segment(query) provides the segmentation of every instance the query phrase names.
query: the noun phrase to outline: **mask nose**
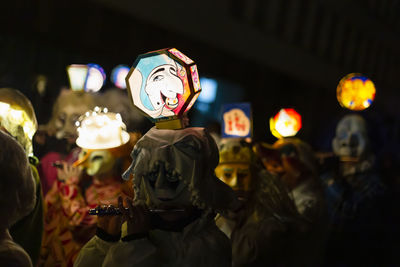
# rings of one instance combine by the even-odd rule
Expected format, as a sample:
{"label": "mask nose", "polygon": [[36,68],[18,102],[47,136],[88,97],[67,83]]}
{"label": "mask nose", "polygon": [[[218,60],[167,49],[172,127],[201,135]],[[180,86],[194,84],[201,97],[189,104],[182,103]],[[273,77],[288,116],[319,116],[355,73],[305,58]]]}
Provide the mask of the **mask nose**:
{"label": "mask nose", "polygon": [[355,134],[351,134],[349,141],[350,148],[351,147],[357,147],[359,144],[358,136]]}

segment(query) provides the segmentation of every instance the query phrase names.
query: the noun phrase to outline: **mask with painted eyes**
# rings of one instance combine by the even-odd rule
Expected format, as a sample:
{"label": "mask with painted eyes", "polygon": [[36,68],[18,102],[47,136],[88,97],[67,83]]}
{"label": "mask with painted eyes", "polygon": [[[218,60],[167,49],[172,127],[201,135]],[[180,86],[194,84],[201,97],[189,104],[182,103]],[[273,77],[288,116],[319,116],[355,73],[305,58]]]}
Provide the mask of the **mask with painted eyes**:
{"label": "mask with painted eyes", "polygon": [[55,134],[56,139],[67,139],[69,143],[74,143],[77,137],[77,135],[75,123],[78,119],[80,115],[84,114],[88,110],[94,108],[95,104],[95,98],[88,93],[75,92],[68,90],[62,90],[55,103],[53,109],[52,116],[47,126],[48,131],[52,134]]}
{"label": "mask with painted eyes", "polygon": [[82,166],[88,175],[93,176],[100,176],[108,173],[112,171],[116,160],[114,156],[112,155],[110,151],[106,150],[92,150],[82,149],[81,153],[80,153],[77,166],[78,165]]}
{"label": "mask with painted eyes", "polygon": [[368,140],[366,125],[365,120],[361,116],[357,115],[346,115],[338,124],[336,130],[336,135],[332,142],[333,151],[338,157],[345,158],[358,158],[364,156],[367,151],[369,141]]}
{"label": "mask with painted eyes", "polygon": [[215,171],[218,178],[226,184],[230,186],[235,192],[246,195],[245,194],[251,190],[251,173],[249,164],[241,163],[233,163],[229,164],[222,164],[218,165]]}

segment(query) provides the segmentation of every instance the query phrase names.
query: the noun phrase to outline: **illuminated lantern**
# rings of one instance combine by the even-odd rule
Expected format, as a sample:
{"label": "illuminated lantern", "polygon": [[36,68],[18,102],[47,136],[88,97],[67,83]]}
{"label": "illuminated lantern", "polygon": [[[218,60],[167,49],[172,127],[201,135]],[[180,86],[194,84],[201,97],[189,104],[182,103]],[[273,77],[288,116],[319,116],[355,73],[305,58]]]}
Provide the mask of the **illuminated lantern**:
{"label": "illuminated lantern", "polygon": [[200,82],[196,64],[189,58],[175,48],[171,48],[150,52],[145,54],[139,55],[129,72],[126,78],[127,88],[134,105],[147,115],[151,120],[155,122],[157,128],[179,129],[184,127],[182,120],[183,114],[189,110],[195,102],[201,91]]}
{"label": "illuminated lantern", "polygon": [[356,73],[353,73],[348,75],[341,79],[337,88],[337,98],[340,105],[351,110],[357,110],[355,111],[363,110],[369,107],[372,103],[375,97],[376,90],[374,84],[371,80],[366,77]]}
{"label": "illuminated lantern", "polygon": [[69,78],[70,86],[73,91],[83,91],[85,86],[86,81],[88,72],[88,66],[86,65],[77,64],[73,64],[68,66],[67,67],[67,73]]}
{"label": "illuminated lantern", "polygon": [[270,129],[272,134],[279,139],[285,137],[295,136],[302,126],[300,114],[295,111],[296,110],[289,108],[281,109],[275,116],[270,119]]}
{"label": "illuminated lantern", "polygon": [[126,127],[122,120],[121,115],[117,113],[108,112],[107,108],[102,109],[97,107],[92,111],[86,112],[76,123],[78,133],[78,137],[75,143],[80,147],[86,149],[108,149],[121,146],[125,144],[129,141],[130,137],[128,132],[126,132]]}
{"label": "illuminated lantern", "polygon": [[111,77],[111,82],[118,88],[122,89],[126,89],[126,84],[125,80],[127,75],[129,71],[129,67],[125,65],[118,65],[112,70]]}
{"label": "illuminated lantern", "polygon": [[90,64],[84,65],[78,64],[74,64],[67,66],[67,71],[69,78],[71,89],[74,91],[98,92],[102,87],[106,78],[105,72],[102,67],[96,64]]}
{"label": "illuminated lantern", "polygon": [[239,138],[251,138],[252,134],[252,122],[251,107],[250,103],[235,103],[233,104],[227,104],[223,106],[223,114],[222,137],[225,138],[230,137]]}

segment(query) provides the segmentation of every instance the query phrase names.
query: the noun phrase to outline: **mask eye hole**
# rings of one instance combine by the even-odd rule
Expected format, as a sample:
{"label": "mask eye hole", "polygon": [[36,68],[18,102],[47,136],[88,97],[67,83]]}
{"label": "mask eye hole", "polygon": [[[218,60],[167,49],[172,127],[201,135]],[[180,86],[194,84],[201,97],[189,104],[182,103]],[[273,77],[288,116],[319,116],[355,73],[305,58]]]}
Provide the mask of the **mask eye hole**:
{"label": "mask eye hole", "polygon": [[95,156],[90,160],[93,162],[98,160],[102,160],[103,158],[103,156],[97,155]]}

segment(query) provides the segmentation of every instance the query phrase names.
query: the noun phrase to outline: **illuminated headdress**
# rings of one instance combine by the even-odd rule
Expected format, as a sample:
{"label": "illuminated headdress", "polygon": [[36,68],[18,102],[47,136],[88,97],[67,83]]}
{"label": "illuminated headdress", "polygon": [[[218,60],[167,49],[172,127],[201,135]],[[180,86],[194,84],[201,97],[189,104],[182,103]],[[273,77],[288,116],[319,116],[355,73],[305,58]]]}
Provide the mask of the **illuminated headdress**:
{"label": "illuminated headdress", "polygon": [[23,147],[28,155],[33,155],[32,139],[38,127],[36,118],[33,107],[31,103],[27,97],[17,90],[6,88],[0,88],[0,125],[6,129],[12,136],[14,136]]}
{"label": "illuminated headdress", "polygon": [[197,69],[194,61],[187,57],[175,48],[164,49],[143,54],[138,56],[126,78],[126,83],[128,91],[134,105],[138,108],[155,123],[157,128],[179,129],[185,126],[182,120],[184,113],[190,109],[196,100],[201,90]]}
{"label": "illuminated headdress", "polygon": [[96,106],[93,111],[89,111],[84,114],[76,124],[78,132],[78,137],[75,143],[80,147],[86,149],[109,149],[121,146],[127,143],[130,138],[125,129],[125,125],[122,121],[120,114],[116,113],[108,112],[107,108],[102,109]]}

